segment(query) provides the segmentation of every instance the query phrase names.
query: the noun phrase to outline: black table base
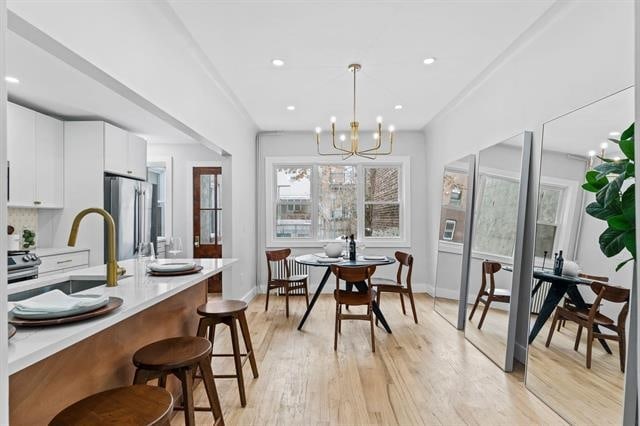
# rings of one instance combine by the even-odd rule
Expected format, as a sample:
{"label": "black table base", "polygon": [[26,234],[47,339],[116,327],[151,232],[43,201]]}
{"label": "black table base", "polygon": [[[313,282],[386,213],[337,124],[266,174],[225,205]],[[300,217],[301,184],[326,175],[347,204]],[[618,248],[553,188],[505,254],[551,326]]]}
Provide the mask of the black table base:
{"label": "black table base", "polygon": [[[327,267],[325,272],[311,300],[309,305],[302,318],[298,326],[298,330],[301,330],[304,324],[312,310],[316,302],[327,282],[331,274],[331,268]],[[372,306],[373,312],[384,328],[388,333],[392,333],[390,328],[376,301],[373,301]],[[359,292],[368,292],[368,286],[366,282],[347,283],[347,289],[351,289],[354,284]]]}

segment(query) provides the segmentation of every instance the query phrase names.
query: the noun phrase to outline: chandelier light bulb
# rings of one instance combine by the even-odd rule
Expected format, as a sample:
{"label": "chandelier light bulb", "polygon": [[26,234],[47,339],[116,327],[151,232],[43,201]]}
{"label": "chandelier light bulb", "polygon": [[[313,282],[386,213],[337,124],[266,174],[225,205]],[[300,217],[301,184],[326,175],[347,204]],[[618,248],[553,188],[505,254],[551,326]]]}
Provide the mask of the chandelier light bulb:
{"label": "chandelier light bulb", "polygon": [[615,156],[613,159],[615,162],[620,161],[620,157],[619,156]]}
{"label": "chandelier light bulb", "polygon": [[391,124],[388,128],[388,131],[392,133],[395,131],[395,127],[392,125]]}
{"label": "chandelier light bulb", "polygon": [[608,144],[607,142],[603,142],[600,144],[600,148],[603,149],[603,150],[608,148]]}
{"label": "chandelier light bulb", "polygon": [[373,135],[372,135],[374,140],[377,140],[379,136],[378,133],[373,133]]}
{"label": "chandelier light bulb", "polygon": [[330,119],[331,123],[334,124],[336,123],[336,118],[335,116],[331,116]]}
{"label": "chandelier light bulb", "polygon": [[621,133],[616,131],[613,131],[609,133],[609,137],[612,138],[617,138],[621,136]]}
{"label": "chandelier light bulb", "polygon": [[321,127],[316,127],[315,130],[316,134],[320,134],[322,130]]}
{"label": "chandelier light bulb", "polygon": [[591,151],[588,151],[588,156],[590,157],[594,157],[596,154],[597,153],[593,150],[589,150]]}
{"label": "chandelier light bulb", "polygon": [[382,123],[383,120],[381,116],[377,116],[376,118],[376,122],[379,124]]}
{"label": "chandelier light bulb", "polygon": [[345,134],[340,134],[339,139],[344,142],[346,139],[346,138]]}

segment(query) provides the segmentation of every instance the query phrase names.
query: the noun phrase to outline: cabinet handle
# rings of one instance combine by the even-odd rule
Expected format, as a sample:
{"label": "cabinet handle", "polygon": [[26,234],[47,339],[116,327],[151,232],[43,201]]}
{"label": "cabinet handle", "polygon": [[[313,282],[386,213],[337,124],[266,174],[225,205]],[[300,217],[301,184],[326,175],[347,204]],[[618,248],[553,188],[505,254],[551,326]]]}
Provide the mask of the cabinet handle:
{"label": "cabinet handle", "polygon": [[130,170],[127,171],[128,174],[132,174],[133,172]]}
{"label": "cabinet handle", "polygon": [[43,203],[40,201],[34,201],[34,205],[40,205]]}
{"label": "cabinet handle", "polygon": [[57,260],[57,264],[62,264],[72,262],[72,259],[66,259],[68,260],[58,261]]}

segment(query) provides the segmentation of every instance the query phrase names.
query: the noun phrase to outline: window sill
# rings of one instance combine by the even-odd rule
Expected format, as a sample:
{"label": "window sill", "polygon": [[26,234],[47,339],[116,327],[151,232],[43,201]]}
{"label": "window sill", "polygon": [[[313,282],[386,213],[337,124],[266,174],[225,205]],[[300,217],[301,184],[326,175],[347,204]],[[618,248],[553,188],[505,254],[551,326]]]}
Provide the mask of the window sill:
{"label": "window sill", "polygon": [[[312,248],[324,248],[324,246],[330,243],[339,242],[344,244],[344,242],[337,240],[320,241],[316,240],[286,240],[273,240],[266,243],[267,248],[301,247]],[[365,248],[407,248],[411,247],[411,242],[406,240],[376,240],[372,241],[368,240],[362,241],[358,240],[358,244],[363,244]]]}

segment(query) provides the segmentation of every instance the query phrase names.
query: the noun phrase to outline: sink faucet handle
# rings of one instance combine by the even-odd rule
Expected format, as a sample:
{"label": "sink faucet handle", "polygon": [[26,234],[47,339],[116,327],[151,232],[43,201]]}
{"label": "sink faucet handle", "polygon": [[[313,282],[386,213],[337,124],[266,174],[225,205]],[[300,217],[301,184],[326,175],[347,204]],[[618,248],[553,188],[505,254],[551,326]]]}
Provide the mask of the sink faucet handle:
{"label": "sink faucet handle", "polygon": [[117,274],[118,276],[122,276],[125,275],[126,271],[126,269],[125,268],[118,265],[117,268]]}

